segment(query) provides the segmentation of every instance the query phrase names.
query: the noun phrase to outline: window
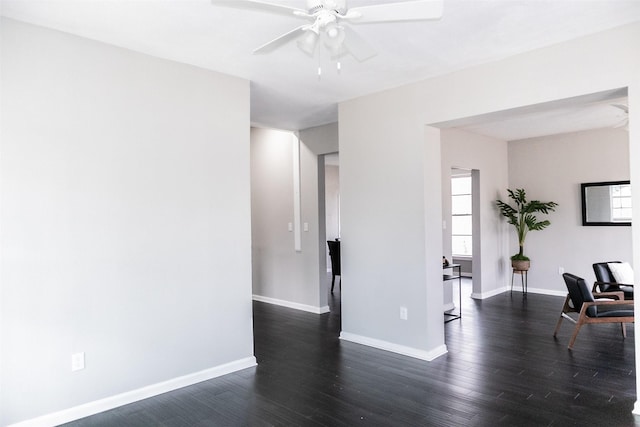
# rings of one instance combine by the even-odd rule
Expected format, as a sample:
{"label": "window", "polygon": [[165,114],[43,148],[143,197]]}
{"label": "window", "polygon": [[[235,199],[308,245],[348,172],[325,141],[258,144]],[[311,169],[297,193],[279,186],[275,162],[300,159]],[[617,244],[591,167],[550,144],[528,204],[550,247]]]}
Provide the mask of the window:
{"label": "window", "polygon": [[467,176],[454,176],[451,181],[452,197],[452,223],[451,227],[452,237],[452,251],[453,255],[464,256],[472,256],[472,179],[470,175]]}
{"label": "window", "polygon": [[610,187],[611,209],[611,214],[612,222],[626,222],[631,221],[632,211],[631,206],[631,187],[628,185],[613,185]]}

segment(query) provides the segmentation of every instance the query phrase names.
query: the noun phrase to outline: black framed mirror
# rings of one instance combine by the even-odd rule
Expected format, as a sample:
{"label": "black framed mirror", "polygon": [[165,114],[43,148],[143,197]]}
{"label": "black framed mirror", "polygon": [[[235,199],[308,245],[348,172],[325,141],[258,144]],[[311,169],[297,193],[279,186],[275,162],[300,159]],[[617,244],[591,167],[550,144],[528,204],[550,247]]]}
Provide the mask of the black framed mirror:
{"label": "black framed mirror", "polygon": [[630,181],[610,181],[608,182],[582,183],[581,188],[582,210],[582,226],[630,226],[632,209],[631,202],[631,190]]}

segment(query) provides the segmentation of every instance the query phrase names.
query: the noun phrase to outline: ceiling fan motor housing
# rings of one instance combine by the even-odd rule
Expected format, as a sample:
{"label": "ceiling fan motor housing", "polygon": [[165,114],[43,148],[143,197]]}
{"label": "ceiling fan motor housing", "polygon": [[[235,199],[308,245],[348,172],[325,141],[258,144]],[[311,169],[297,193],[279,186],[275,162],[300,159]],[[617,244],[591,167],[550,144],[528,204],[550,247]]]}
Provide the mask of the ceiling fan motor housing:
{"label": "ceiling fan motor housing", "polygon": [[312,15],[318,12],[323,9],[334,10],[342,14],[346,11],[346,0],[307,0],[307,8],[308,12]]}

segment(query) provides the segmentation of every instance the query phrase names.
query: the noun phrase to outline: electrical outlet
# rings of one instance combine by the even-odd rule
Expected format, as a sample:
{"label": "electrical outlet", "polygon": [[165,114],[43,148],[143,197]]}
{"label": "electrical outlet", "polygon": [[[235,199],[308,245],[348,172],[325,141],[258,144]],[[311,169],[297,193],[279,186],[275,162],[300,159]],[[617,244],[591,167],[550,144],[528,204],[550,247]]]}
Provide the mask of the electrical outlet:
{"label": "electrical outlet", "polygon": [[403,320],[407,320],[408,318],[408,311],[406,307],[400,307],[400,319]]}
{"label": "electrical outlet", "polygon": [[85,352],[81,352],[79,353],[72,354],[71,359],[71,369],[72,371],[76,371],[81,370],[85,368]]}

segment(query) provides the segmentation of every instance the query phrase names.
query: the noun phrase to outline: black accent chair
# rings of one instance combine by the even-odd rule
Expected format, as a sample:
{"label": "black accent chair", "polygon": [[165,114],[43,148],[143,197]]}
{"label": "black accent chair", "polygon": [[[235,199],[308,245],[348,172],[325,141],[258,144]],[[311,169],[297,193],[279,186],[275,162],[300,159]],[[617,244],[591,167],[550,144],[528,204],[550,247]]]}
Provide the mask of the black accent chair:
{"label": "black accent chair", "polygon": [[593,263],[593,268],[596,279],[592,291],[594,292],[598,290],[601,292],[622,291],[624,292],[625,299],[630,300],[634,300],[634,289],[633,284],[623,284],[617,283],[608,265],[610,263],[622,263],[619,261],[613,261],[609,262]]}
{"label": "black accent chair", "polygon": [[[563,276],[568,292],[561,314],[553,335],[555,338],[563,319],[567,319],[576,324],[574,331],[567,348],[572,349],[580,329],[584,324],[593,323],[621,323],[623,337],[626,337],[625,323],[634,323],[634,313],[633,302],[625,301],[623,291],[606,292],[593,294],[584,279],[569,273],[564,273]],[[567,313],[579,313],[578,319],[574,320]]]}
{"label": "black accent chair", "polygon": [[[332,274],[331,293],[333,293],[335,281],[335,276],[341,276],[341,267],[340,242],[337,240],[333,241],[327,241],[331,263]],[[340,288],[341,286],[341,279],[340,281]]]}

